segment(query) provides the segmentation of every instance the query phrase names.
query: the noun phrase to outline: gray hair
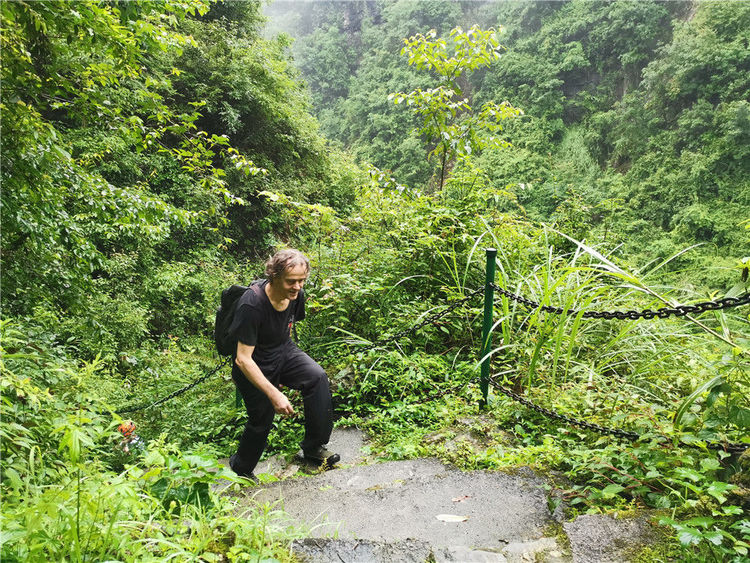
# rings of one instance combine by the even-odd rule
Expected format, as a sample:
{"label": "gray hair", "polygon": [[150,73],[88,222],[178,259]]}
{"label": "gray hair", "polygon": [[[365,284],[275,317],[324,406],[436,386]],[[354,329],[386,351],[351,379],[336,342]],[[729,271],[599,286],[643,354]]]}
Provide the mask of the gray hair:
{"label": "gray hair", "polygon": [[284,249],[277,252],[266,262],[265,271],[266,277],[272,282],[283,274],[284,271],[291,268],[299,265],[304,266],[308,273],[310,270],[310,263],[306,256],[298,250],[294,249]]}

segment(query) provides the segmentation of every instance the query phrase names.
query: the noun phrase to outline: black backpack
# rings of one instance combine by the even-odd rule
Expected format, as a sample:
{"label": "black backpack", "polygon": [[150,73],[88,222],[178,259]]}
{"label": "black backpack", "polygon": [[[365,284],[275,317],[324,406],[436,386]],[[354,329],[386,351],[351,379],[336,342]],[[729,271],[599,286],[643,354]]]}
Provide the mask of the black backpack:
{"label": "black backpack", "polygon": [[220,306],[217,310],[216,315],[214,331],[214,339],[217,351],[221,355],[232,355],[236,352],[237,344],[237,339],[229,333],[239,301],[243,294],[249,289],[253,289],[256,293],[260,294],[261,289],[260,284],[261,280],[256,280],[249,286],[233,285],[222,291],[220,302]]}

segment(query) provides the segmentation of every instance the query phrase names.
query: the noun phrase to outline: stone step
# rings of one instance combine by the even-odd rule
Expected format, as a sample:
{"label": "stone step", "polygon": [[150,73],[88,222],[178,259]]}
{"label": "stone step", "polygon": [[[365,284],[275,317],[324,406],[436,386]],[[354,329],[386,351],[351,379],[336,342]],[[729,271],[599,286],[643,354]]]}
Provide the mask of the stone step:
{"label": "stone step", "polygon": [[549,510],[546,481],[527,468],[510,473],[494,471],[462,471],[445,465],[436,459],[378,462],[370,457],[364,436],[356,428],[334,429],[330,448],[341,454],[342,460],[333,470],[323,471],[294,459],[277,456],[260,463],[255,472],[261,479],[261,485],[232,490],[241,506],[268,505],[284,511],[290,527],[306,530],[306,539],[294,541],[291,549],[300,560],[310,563],[341,561],[348,563],[388,563],[433,561],[437,563],[465,562],[520,563],[531,561],[554,563],[627,562],[630,552],[650,539],[650,528],[645,519],[618,519],[602,515],[585,515],[565,524],[560,506],[553,515]]}

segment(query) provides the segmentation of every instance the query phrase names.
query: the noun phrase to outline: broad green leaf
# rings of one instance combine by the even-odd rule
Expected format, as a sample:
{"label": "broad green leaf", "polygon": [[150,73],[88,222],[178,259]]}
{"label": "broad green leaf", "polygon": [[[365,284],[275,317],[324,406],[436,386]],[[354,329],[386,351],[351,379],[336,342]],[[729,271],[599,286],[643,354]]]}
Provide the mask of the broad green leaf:
{"label": "broad green leaf", "polygon": [[602,497],[606,499],[610,499],[616,496],[621,492],[626,489],[620,485],[616,484],[610,484],[601,491]]}
{"label": "broad green leaf", "polygon": [[678,526],[678,538],[680,542],[684,545],[696,545],[700,543],[703,538],[703,534],[698,530],[684,526]]}
{"label": "broad green leaf", "polygon": [[741,428],[750,429],[750,409],[735,404],[730,407],[728,416],[729,420]]}
{"label": "broad green leaf", "polygon": [[708,531],[703,533],[704,538],[714,545],[721,545],[723,541],[723,534],[718,531]]}
{"label": "broad green leaf", "polygon": [[698,482],[704,479],[704,475],[695,470],[683,467],[680,467],[675,470],[675,474],[681,477],[689,479],[694,482]]}
{"label": "broad green leaf", "polygon": [[701,516],[699,517],[695,517],[685,521],[684,524],[691,526],[696,526],[706,528],[712,525],[716,522],[714,518],[706,516]]}
{"label": "broad green leaf", "polygon": [[735,485],[719,481],[715,481],[706,489],[706,493],[712,496],[722,503],[726,501],[727,496],[724,494],[736,488]]}

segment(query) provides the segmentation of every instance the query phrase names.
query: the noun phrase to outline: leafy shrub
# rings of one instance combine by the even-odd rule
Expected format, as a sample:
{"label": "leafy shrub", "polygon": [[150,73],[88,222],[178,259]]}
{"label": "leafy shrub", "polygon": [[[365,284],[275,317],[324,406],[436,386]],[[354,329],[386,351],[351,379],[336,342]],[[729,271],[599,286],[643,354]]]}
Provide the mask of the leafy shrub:
{"label": "leafy shrub", "polygon": [[[229,497],[218,496],[210,487],[224,479],[236,480],[228,470],[217,465],[214,455],[184,453],[164,440],[150,441],[147,454],[118,474],[106,465],[122,436],[114,430],[119,418],[113,418],[101,398],[85,391],[87,381],[100,378],[98,360],[79,368],[59,354],[37,349],[14,322],[2,321],[3,352],[0,383],[2,414],[0,421],[3,516],[3,561],[100,560],[157,561],[171,558],[213,560],[230,557],[240,560],[270,556],[285,560],[289,551],[282,546],[289,534],[279,520],[280,513],[269,506],[253,508],[239,518]],[[50,382],[60,387],[51,393],[42,386]]]}

